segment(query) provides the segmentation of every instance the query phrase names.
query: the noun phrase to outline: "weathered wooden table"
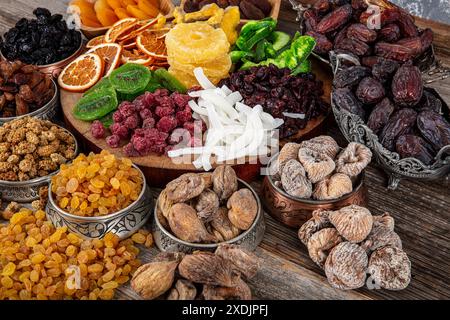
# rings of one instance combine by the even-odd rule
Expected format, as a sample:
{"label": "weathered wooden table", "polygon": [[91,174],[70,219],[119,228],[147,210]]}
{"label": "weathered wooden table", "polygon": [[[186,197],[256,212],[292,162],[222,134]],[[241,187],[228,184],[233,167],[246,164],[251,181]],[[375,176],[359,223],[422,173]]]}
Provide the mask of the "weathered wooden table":
{"label": "weathered wooden table", "polygon": [[[297,238],[297,230],[285,227],[266,214],[267,229],[264,239],[256,253],[262,260],[262,267],[258,275],[251,282],[252,290],[257,299],[435,299],[450,299],[450,186],[449,179],[433,183],[409,181],[402,181],[400,187],[395,191],[386,190],[386,175],[373,163],[367,170],[366,182],[369,195],[369,208],[373,214],[391,213],[396,221],[396,230],[402,239],[404,248],[412,263],[412,281],[408,288],[402,291],[372,290],[364,289],[352,291],[342,291],[334,289],[329,285],[324,274],[310,259],[306,249]],[[68,0],[0,0],[0,35],[22,17],[30,17],[34,8],[38,6],[48,7],[52,12],[64,13]],[[445,65],[450,66],[450,26],[422,19],[417,19],[418,26],[431,27],[435,33],[435,44],[438,57]],[[293,33],[298,27],[295,21],[295,13],[287,0],[283,0],[279,18],[279,28]],[[450,105],[450,78],[433,85]],[[139,299],[128,287],[120,288],[119,299]],[[332,119],[330,119],[329,134],[342,141],[342,137]],[[147,262],[156,252],[156,248],[143,253],[142,260]],[[253,183],[256,190],[260,190],[260,180]],[[158,195],[158,190],[154,189],[154,195]],[[304,3],[315,1],[309,0]]]}

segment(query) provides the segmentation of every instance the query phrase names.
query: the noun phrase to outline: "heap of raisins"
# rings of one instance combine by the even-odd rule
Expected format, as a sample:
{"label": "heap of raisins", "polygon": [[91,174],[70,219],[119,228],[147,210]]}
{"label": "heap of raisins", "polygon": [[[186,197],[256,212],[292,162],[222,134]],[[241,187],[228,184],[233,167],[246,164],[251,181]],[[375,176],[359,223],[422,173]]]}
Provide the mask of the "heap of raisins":
{"label": "heap of raisins", "polygon": [[0,37],[0,49],[3,55],[9,60],[20,60],[28,64],[47,65],[64,59],[72,55],[79,47],[81,43],[81,32],[69,29],[61,14],[51,14],[49,10],[44,8],[36,8],[33,12],[37,19],[29,19],[23,18],[18,21],[15,26],[5,33],[3,37]]}

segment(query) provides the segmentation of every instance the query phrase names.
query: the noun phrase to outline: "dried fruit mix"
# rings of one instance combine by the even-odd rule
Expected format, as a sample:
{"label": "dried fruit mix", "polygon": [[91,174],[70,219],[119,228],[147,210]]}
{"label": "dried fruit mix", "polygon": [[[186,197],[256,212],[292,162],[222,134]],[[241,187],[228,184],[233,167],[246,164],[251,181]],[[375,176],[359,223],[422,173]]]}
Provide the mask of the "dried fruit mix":
{"label": "dried fruit mix", "polygon": [[272,8],[271,3],[267,0],[208,0],[204,1],[194,0],[187,0],[184,4],[183,10],[188,13],[197,11],[206,6],[212,3],[216,3],[219,7],[225,9],[230,6],[237,6],[239,7],[242,19],[259,20],[270,15]]}

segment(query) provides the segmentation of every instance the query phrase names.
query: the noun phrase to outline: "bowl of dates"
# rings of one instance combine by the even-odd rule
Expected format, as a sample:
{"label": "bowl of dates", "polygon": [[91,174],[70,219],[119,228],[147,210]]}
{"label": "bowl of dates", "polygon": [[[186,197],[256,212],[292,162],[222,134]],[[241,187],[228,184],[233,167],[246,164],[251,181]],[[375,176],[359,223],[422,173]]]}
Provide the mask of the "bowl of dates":
{"label": "bowl of dates", "polygon": [[36,18],[32,19],[23,18],[16,22],[15,26],[7,31],[0,39],[0,52],[2,57],[11,61],[19,60],[25,63],[39,66],[40,70],[51,75],[55,76],[72,60],[81,53],[83,47],[82,36],[80,32],[73,29],[69,29],[61,14],[51,14],[49,10],[44,8],[37,8],[33,12]]}
{"label": "bowl of dates", "polygon": [[244,181],[236,177],[232,168],[228,166],[220,166],[212,173],[191,173],[185,174],[169,183],[159,196],[154,210],[153,233],[156,246],[162,251],[173,251],[192,252],[198,250],[214,251],[220,243],[229,243],[241,245],[252,252],[262,240],[265,230],[265,222],[259,197],[252,187]]}
{"label": "bowl of dates", "polygon": [[33,65],[27,65],[19,61],[11,62],[3,59],[0,63],[0,125],[12,120],[28,116],[47,120],[51,120],[55,116],[59,100],[58,87],[52,77],[40,71],[38,67]]}

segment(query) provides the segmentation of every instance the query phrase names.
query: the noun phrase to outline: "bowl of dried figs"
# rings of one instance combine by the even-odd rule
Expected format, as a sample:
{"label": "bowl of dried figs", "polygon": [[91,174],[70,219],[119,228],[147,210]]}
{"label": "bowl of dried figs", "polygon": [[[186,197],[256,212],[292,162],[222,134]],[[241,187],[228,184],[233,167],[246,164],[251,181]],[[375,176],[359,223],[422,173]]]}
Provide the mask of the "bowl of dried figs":
{"label": "bowl of dried figs", "polygon": [[57,125],[47,120],[43,120],[29,117],[24,117],[6,123],[0,126],[0,192],[1,198],[8,201],[25,202],[29,202],[39,199],[39,189],[44,186],[47,186],[51,178],[58,170],[60,166],[72,160],[78,152],[78,145],[76,139],[68,130]]}
{"label": "bowl of dried figs", "polygon": [[366,188],[364,184],[364,169],[370,163],[372,156],[370,149],[359,143],[351,143],[345,148],[341,148],[334,139],[328,136],[320,136],[298,143],[287,143],[278,154],[271,159],[268,165],[269,173],[264,179],[262,189],[262,202],[265,210],[273,217],[284,224],[291,227],[298,227],[311,218],[312,212],[319,209],[328,210],[335,210],[351,204],[366,205],[367,201]]}
{"label": "bowl of dried figs", "polygon": [[265,224],[261,204],[258,196],[251,186],[242,180],[238,179],[231,166],[219,166],[211,173],[187,173],[168,183],[166,187],[159,195],[154,212],[153,232],[156,246],[162,251],[174,251],[191,252],[197,250],[215,250],[220,243],[238,244],[249,250],[254,250],[262,240],[265,230]]}

